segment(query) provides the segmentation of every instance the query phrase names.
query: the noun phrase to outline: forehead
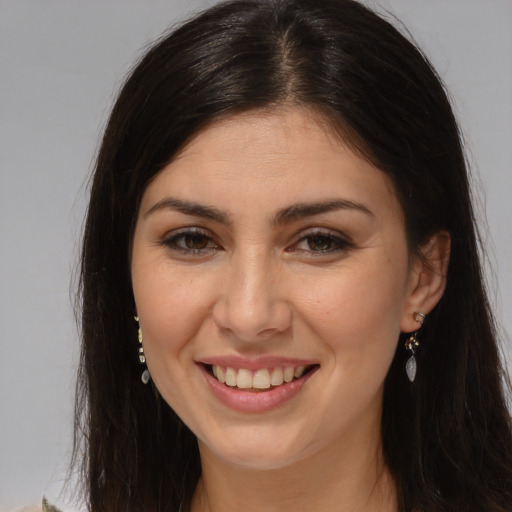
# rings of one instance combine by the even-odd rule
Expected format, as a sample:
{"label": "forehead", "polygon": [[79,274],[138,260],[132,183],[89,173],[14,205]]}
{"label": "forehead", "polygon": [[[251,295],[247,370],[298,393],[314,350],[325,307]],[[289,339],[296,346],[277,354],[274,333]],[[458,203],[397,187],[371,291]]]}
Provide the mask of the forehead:
{"label": "forehead", "polygon": [[228,209],[239,204],[248,206],[265,198],[276,207],[286,207],[288,203],[327,199],[338,196],[358,202],[381,203],[383,207],[397,208],[396,194],[388,176],[352,149],[335,131],[327,120],[312,110],[291,109],[277,112],[249,112],[214,122],[195,135],[182,150],[148,187],[143,201],[158,201],[165,193],[209,204],[214,200],[223,204]]}
{"label": "forehead", "polygon": [[319,114],[316,110],[303,108],[291,108],[279,110],[253,110],[214,121],[194,135],[177,155],[174,160],[198,155],[200,151],[208,152],[209,157],[225,158],[231,156],[237,158],[260,159],[262,155],[273,155],[277,158],[318,158],[318,150],[324,151],[327,147],[334,152],[341,152],[348,148],[348,144],[343,141],[326,117]]}

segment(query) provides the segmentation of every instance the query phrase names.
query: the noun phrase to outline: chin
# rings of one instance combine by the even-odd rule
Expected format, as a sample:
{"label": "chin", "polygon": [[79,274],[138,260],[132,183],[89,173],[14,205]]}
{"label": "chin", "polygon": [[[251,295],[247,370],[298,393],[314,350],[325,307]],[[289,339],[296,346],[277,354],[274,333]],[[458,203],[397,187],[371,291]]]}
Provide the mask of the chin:
{"label": "chin", "polygon": [[202,455],[208,452],[208,455],[221,460],[226,464],[246,470],[257,470],[261,471],[270,470],[277,470],[291,465],[299,460],[308,457],[304,449],[290,444],[289,439],[285,446],[281,440],[263,439],[258,439],[258,435],[254,433],[249,439],[243,438],[236,440],[229,436],[226,436],[222,443],[217,442],[213,443],[205,444],[201,442],[199,444]]}
{"label": "chin", "polygon": [[274,454],[264,453],[260,450],[257,450],[253,452],[246,450],[242,453],[218,454],[217,456],[223,459],[225,463],[238,468],[246,470],[264,471],[277,470],[289,466],[293,463],[292,457],[283,454],[279,455]]}

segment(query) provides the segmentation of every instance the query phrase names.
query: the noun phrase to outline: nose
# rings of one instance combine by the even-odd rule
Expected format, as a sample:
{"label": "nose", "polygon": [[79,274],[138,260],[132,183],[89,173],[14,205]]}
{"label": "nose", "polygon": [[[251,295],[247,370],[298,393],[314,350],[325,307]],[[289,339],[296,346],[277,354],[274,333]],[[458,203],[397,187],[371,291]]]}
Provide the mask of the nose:
{"label": "nose", "polygon": [[273,262],[271,256],[260,254],[242,254],[231,260],[223,277],[222,288],[219,293],[218,298],[213,309],[213,319],[219,330],[237,340],[247,342],[256,342],[267,339],[277,334],[284,332],[291,327],[292,312],[289,304],[284,297],[280,283],[280,274],[278,262]]}

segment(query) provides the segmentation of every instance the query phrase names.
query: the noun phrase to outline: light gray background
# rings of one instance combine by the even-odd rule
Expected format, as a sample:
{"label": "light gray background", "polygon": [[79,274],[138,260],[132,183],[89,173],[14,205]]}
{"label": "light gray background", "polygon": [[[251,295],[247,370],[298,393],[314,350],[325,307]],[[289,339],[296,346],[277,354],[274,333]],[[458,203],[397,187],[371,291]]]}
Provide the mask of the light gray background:
{"label": "light gray background", "polygon": [[[23,504],[38,503],[43,492],[57,503],[71,444],[73,388],[78,349],[76,329],[71,304],[70,282],[76,266],[78,242],[87,196],[86,176],[91,168],[99,135],[115,92],[124,75],[143,45],[194,9],[211,5],[214,1],[140,0],[67,0],[0,0],[0,413],[0,510],[11,510]],[[512,171],[512,1],[506,0],[384,0],[366,2],[393,11],[407,26],[430,57],[451,91],[470,149],[469,158],[476,173],[479,202],[487,209],[487,222],[481,221],[494,272],[491,281],[491,296],[509,340],[512,329]],[[512,349],[507,345],[508,359],[512,361]]]}

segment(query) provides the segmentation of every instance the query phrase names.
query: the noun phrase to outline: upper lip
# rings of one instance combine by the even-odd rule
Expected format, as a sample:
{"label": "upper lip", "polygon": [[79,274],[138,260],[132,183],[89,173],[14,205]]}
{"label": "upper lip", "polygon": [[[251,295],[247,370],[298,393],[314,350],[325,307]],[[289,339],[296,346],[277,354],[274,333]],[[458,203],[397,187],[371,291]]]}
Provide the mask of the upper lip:
{"label": "upper lip", "polygon": [[233,355],[229,356],[215,356],[203,358],[196,362],[206,365],[228,367],[236,369],[243,369],[256,370],[264,368],[308,366],[318,364],[318,361],[310,359],[303,359],[268,355],[255,358],[250,358]]}

